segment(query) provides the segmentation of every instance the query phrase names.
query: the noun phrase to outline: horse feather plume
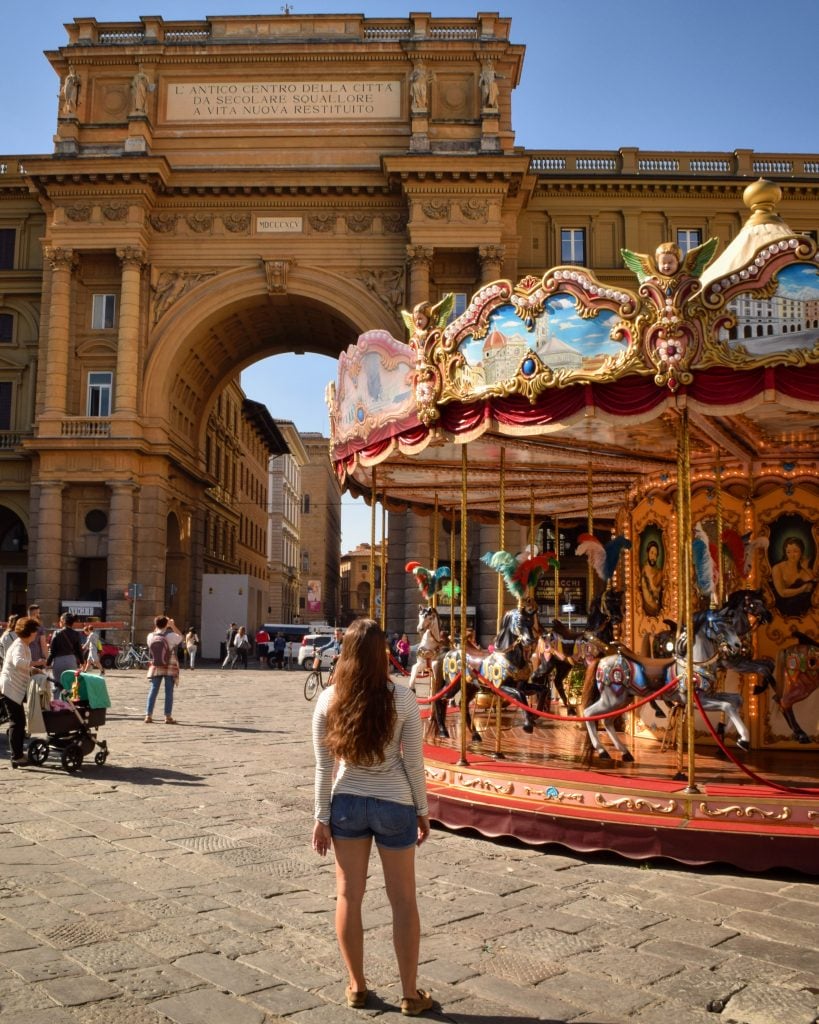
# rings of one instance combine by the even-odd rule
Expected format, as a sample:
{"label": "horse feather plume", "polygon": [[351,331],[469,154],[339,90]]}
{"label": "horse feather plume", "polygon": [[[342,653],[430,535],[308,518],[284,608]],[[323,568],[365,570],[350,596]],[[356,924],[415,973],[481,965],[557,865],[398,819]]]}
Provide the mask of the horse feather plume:
{"label": "horse feather plume", "polygon": [[745,549],[743,539],[735,530],[728,528],[724,528],[722,532],[722,537],[723,549],[728,551],[734,564],[738,573],[745,575],[744,567],[745,559]]}
{"label": "horse feather plume", "polygon": [[753,564],[754,554],[757,549],[765,553],[769,546],[769,538],[766,536],[761,536],[754,538],[749,532],[742,535],[742,539],[744,547],[744,560],[743,565],[744,571],[743,575],[749,575],[753,568]]}
{"label": "horse feather plume", "polygon": [[526,589],[520,580],[515,578],[515,575],[520,563],[515,555],[505,550],[500,550],[496,552],[486,552],[480,560],[502,576],[506,587],[510,594],[519,599],[523,597]]}
{"label": "horse feather plume", "polygon": [[412,573],[415,577],[418,586],[424,598],[429,598],[439,592],[443,585],[445,580],[449,579],[451,575],[450,569],[445,566],[440,567],[434,571],[424,567],[418,561],[409,561],[405,567],[405,571]]}
{"label": "horse feather plume", "polygon": [[631,541],[619,534],[604,545],[599,539],[592,535],[583,533],[578,536],[579,543],[575,553],[579,556],[586,555],[596,574],[605,582],[608,582],[613,575],[622,551],[631,549]]}
{"label": "horse feather plume", "polygon": [[692,552],[697,588],[703,596],[711,597],[715,592],[715,579],[714,562],[710,548],[710,541],[700,521],[694,527],[695,536],[692,541]]}
{"label": "horse feather plume", "polygon": [[518,568],[514,571],[513,578],[520,581],[525,591],[535,587],[543,574],[550,570],[560,568],[555,552],[546,552],[531,558],[528,558],[518,564]]}

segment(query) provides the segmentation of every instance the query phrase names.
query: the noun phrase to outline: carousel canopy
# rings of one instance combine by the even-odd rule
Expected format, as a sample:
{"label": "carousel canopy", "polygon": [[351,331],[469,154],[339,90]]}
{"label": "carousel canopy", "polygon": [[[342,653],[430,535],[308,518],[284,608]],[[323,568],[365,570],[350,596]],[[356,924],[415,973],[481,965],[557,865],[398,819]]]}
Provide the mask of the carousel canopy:
{"label": "carousel canopy", "polygon": [[340,357],[337,384],[329,389],[332,461],[343,487],[369,498],[373,487],[392,509],[429,507],[460,507],[462,450],[468,444],[468,506],[477,518],[496,519],[499,511],[499,468],[503,457],[505,515],[525,519],[534,505],[562,518],[585,518],[592,478],[595,517],[612,518],[630,492],[674,480],[677,469],[678,422],[683,408],[688,412],[692,473],[722,467],[724,478],[760,479],[772,465],[815,476],[819,429],[819,260],[815,241],[792,232],[774,212],[780,190],[769,182],[757,182],[744,193],[752,214],[742,231],[715,261],[716,239],[684,254],[669,242],[650,255],[622,252],[637,279],[635,291],[604,285],[583,267],[563,266],[517,282],[497,281],[480,288],[463,314],[449,322],[450,302],[422,303],[405,316],[410,340],[402,343],[383,331],[368,331]]}

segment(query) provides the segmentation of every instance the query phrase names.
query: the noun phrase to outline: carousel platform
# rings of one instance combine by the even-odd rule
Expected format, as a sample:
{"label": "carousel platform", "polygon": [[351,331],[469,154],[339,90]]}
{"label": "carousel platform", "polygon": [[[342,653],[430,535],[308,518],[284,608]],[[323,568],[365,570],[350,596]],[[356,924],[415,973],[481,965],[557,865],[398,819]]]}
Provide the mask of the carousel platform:
{"label": "carousel platform", "polygon": [[696,748],[696,792],[688,792],[687,777],[678,780],[679,756],[676,746],[640,737],[627,737],[635,762],[626,764],[614,750],[610,761],[594,760],[590,767],[585,757],[585,727],[569,718],[539,722],[531,735],[523,731],[523,715],[505,712],[498,745],[494,713],[475,716],[483,742],[467,744],[467,765],[461,764],[460,718],[455,708],[446,716],[450,739],[440,739],[426,726],[425,759],[431,818],[452,829],[470,828],[487,837],[512,837],[531,845],[557,844],[579,852],[612,851],[631,859],[668,858],[686,864],[725,863],[752,872],[786,868],[813,875],[819,874],[819,783],[816,778],[816,748],[740,752],[729,739],[727,750],[758,777],[751,779],[713,744]]}

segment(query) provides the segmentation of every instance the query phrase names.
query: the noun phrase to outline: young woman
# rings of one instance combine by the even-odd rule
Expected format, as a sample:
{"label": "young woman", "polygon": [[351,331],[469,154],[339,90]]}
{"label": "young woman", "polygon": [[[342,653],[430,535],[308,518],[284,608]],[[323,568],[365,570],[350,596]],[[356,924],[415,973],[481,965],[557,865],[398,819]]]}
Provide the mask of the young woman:
{"label": "young woman", "polygon": [[402,987],[401,1013],[414,1017],[432,1008],[432,996],[417,987],[420,928],[415,879],[415,848],[427,840],[430,830],[422,753],[421,720],[415,695],[406,687],[394,685],[389,679],[386,636],[375,621],[361,618],[348,627],[331,686],[322,692],[313,715],[313,742],[316,759],[313,849],[323,857],[332,845],[335,853],[337,891],[336,934],[350,980],[345,993],[348,1007],[363,1008],[369,998],[364,973],[362,906],[373,837],[378,848],[393,919],[393,941]]}
{"label": "young woman", "polygon": [[26,724],[24,705],[32,669],[32,662],[30,648],[40,626],[38,620],[28,617],[19,617],[14,627],[15,639],[7,650],[0,673],[0,690],[10,721],[9,737],[11,752],[11,764],[13,768],[24,767],[29,763],[27,757],[23,752]]}

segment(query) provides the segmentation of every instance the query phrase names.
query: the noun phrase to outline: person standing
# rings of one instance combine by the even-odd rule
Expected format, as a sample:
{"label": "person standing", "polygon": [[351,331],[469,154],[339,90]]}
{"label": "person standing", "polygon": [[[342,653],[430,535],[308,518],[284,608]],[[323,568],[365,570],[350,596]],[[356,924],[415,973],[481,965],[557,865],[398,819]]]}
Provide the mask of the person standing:
{"label": "person standing", "polygon": [[46,664],[50,667],[53,679],[58,689],[61,689],[61,678],[63,673],[69,671],[76,672],[85,661],[80,634],[73,628],[76,617],[71,613],[66,612],[61,615],[58,629],[52,635]]}
{"label": "person standing", "polygon": [[408,666],[411,646],[407,634],[403,633],[397,642],[396,646],[398,658],[402,668],[407,671]]}
{"label": "person standing", "polygon": [[20,617],[14,627],[15,639],[8,648],[0,674],[0,692],[10,720],[9,736],[12,769],[28,765],[28,760],[23,751],[26,726],[26,719],[24,707],[32,669],[31,647],[40,624],[38,620],[30,617]]}
{"label": "person standing", "polygon": [[195,629],[192,625],[185,635],[185,645],[190,671],[194,670],[196,658],[200,642]]}
{"label": "person standing", "polygon": [[155,629],[146,637],[150,660],[147,676],[150,683],[146,705],[145,723],[153,722],[153,712],[160,686],[163,680],[165,684],[164,703],[165,724],[176,724],[176,720],[172,717],[175,684],[179,676],[179,665],[176,652],[183,639],[182,635],[177,631],[174,620],[163,615],[155,617]]}
{"label": "person standing", "polygon": [[349,977],[345,995],[348,1007],[363,1008],[369,996],[364,973],[362,907],[373,837],[380,857],[393,920],[393,941],[402,987],[401,1013],[412,1017],[433,1008],[432,996],[417,987],[420,929],[415,876],[415,850],[430,834],[422,748],[420,711],[414,694],[406,687],[397,687],[389,680],[386,636],[374,619],[359,619],[348,628],[334,676],[334,685],[322,691],[313,716],[312,734],[315,757],[315,820],[311,846],[322,857],[333,847],[336,864],[336,934]]}
{"label": "person standing", "polygon": [[11,645],[17,638],[15,631],[15,626],[20,616],[16,614],[11,614],[8,619],[6,626],[0,638],[0,668],[6,653]]}
{"label": "person standing", "polygon": [[102,646],[99,636],[96,632],[92,624],[88,623],[83,628],[84,640],[82,643],[82,649],[86,670],[92,673],[99,674],[103,674],[103,670],[100,658],[100,653]]}
{"label": "person standing", "polygon": [[284,667],[284,662],[286,647],[286,641],[283,634],[279,633],[275,638],[273,642],[273,667],[282,670]]}
{"label": "person standing", "polygon": [[266,667],[268,663],[268,646],[270,639],[269,634],[262,624],[255,635],[254,640],[256,647],[256,653],[259,663],[260,668]]}
{"label": "person standing", "polygon": [[36,619],[38,623],[38,627],[36,635],[30,646],[32,664],[36,667],[44,667],[46,663],[47,647],[47,632],[41,621],[40,608],[38,604],[31,604],[28,608],[28,617]]}

